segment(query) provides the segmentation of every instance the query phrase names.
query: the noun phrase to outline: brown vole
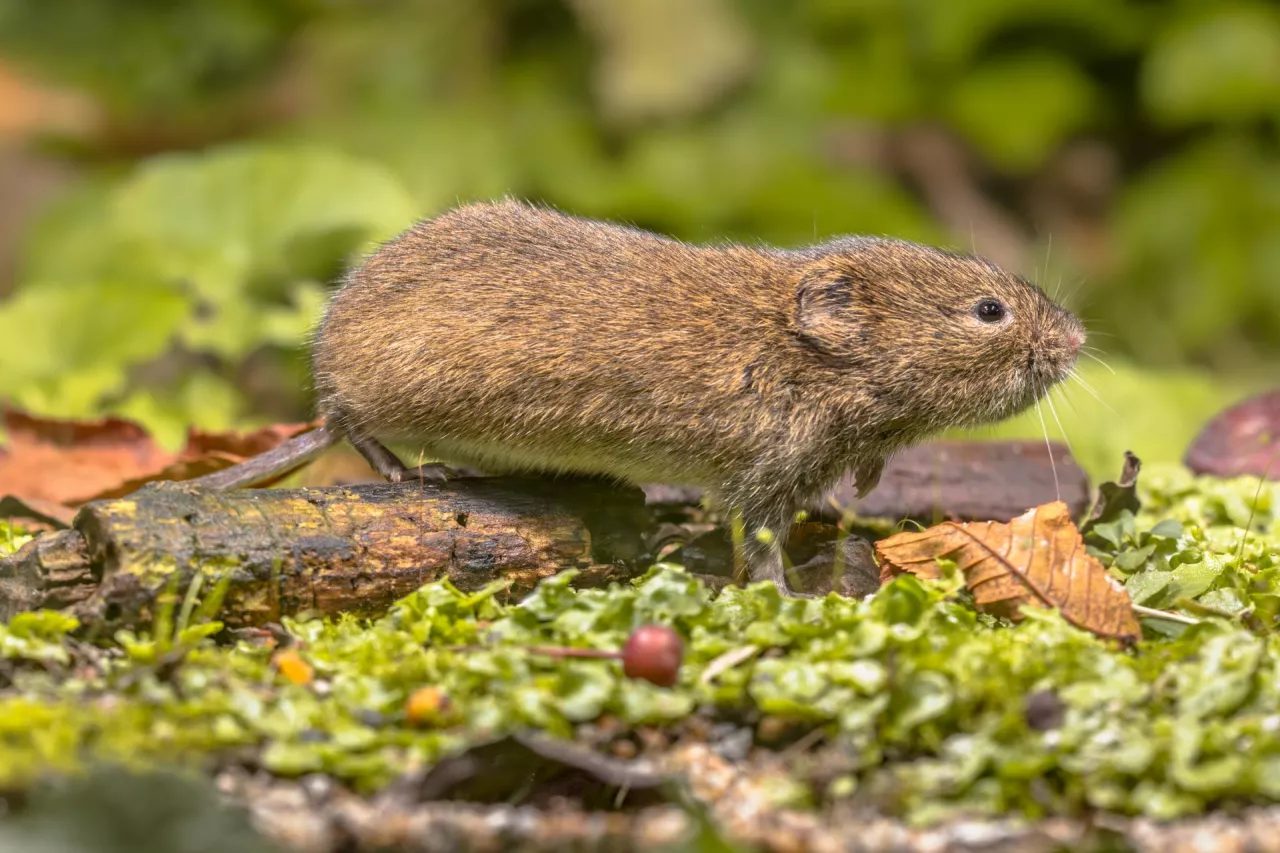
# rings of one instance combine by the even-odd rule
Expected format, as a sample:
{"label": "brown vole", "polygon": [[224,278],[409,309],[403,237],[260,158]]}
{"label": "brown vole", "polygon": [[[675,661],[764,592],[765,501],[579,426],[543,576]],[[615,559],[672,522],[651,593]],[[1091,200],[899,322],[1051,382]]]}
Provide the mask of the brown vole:
{"label": "brown vole", "polygon": [[344,437],[386,478],[397,482],[411,474],[383,442],[418,448],[429,457],[493,471],[566,472],[612,476],[633,483],[658,482],[703,485],[725,507],[738,509],[746,525],[751,578],[772,580],[787,592],[778,545],[796,509],[852,469],[862,495],[876,485],[886,458],[895,450],[945,428],[997,421],[1029,407],[1069,371],[1086,336],[1080,322],[1029,283],[982,260],[893,239],[849,237],[798,250],[735,246],[694,246],[632,228],[591,221],[510,200],[465,206],[418,224],[374,252],[334,297],[314,342],[314,375],[325,427],[201,482],[224,489],[250,484],[293,467]]}

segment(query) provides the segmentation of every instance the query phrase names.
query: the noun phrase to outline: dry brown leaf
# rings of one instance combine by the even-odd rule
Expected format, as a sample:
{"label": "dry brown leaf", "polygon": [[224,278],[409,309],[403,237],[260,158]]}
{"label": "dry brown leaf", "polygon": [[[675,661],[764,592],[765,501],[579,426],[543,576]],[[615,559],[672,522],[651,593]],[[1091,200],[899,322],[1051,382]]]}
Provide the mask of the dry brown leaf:
{"label": "dry brown leaf", "polygon": [[993,522],[943,523],[919,532],[901,533],[878,542],[874,548],[881,566],[882,581],[904,572],[927,578],[941,577],[936,558],[952,559],[962,571],[980,609],[1017,619],[1021,605],[1059,608],[1065,619],[1100,636],[1134,642],[1141,633],[1127,590],[1111,578],[1100,562],[1089,554],[1064,502],[1057,501],[1035,508],[1007,523]]}
{"label": "dry brown leaf", "polygon": [[276,425],[248,432],[215,433],[191,430],[185,447],[176,453],[164,449],[138,424],[118,418],[83,421],[43,418],[11,410],[4,412],[4,422],[8,435],[8,447],[0,447],[0,497],[8,496],[64,523],[69,522],[78,506],[95,499],[124,496],[150,481],[187,479],[220,470],[273,447],[294,436],[315,427],[316,423]]}

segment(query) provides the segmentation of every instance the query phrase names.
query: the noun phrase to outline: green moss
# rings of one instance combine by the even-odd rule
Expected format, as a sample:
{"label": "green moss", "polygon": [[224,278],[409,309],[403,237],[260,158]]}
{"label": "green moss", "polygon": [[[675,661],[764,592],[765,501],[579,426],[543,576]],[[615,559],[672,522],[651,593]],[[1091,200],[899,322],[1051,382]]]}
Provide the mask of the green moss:
{"label": "green moss", "polygon": [[[627,588],[572,590],[568,572],[545,582],[519,606],[496,602],[496,587],[469,594],[439,582],[408,596],[383,618],[286,621],[315,678],[297,685],[276,672],[270,649],[246,642],[219,645],[208,636],[218,628],[188,595],[175,618],[159,619],[161,639],[123,633],[104,647],[69,642],[75,621],[52,613],[25,614],[0,627],[0,652],[13,667],[12,685],[0,692],[0,786],[22,786],[51,770],[66,771],[101,762],[196,767],[233,749],[254,751],[263,766],[279,775],[326,772],[367,791],[493,735],[527,727],[570,738],[578,725],[606,714],[632,725],[675,724],[697,708],[731,720],[762,714],[826,728],[848,761],[848,772],[812,795],[818,800],[854,796],[922,822],[957,813],[1070,814],[1093,808],[1162,817],[1194,813],[1228,802],[1280,799],[1280,636],[1274,635],[1280,568],[1280,490],[1253,480],[1216,481],[1157,467],[1143,480],[1144,512],[1094,533],[1094,548],[1134,590],[1145,577],[1167,582],[1148,597],[1203,617],[1194,628],[1147,619],[1148,635],[1135,652],[1124,652],[1042,610],[1013,627],[978,615],[966,604],[954,575],[936,584],[900,577],[866,600],[789,600],[765,585],[713,594],[676,566],[659,566]],[[651,621],[671,625],[687,639],[680,684],[669,690],[624,677],[616,660],[554,660],[522,649],[533,644],[618,649],[634,627]],[[407,697],[423,685],[441,689],[451,703],[433,725],[410,726],[403,715]],[[701,673],[715,658],[748,642],[770,648],[703,682]]]}
{"label": "green moss", "polygon": [[0,520],[0,558],[15,552],[34,537],[26,530],[20,526],[9,521]]}

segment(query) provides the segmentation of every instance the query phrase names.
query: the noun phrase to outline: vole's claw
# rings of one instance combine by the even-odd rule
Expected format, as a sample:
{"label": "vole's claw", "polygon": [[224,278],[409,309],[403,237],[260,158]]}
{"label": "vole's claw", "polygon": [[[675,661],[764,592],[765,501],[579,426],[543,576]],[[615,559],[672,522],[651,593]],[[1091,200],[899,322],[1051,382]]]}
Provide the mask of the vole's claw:
{"label": "vole's claw", "polygon": [[436,483],[443,483],[458,476],[459,472],[442,463],[426,463],[411,469],[406,469],[403,476],[405,481],[422,481]]}
{"label": "vole's claw", "polygon": [[484,476],[479,470],[466,466],[451,466],[441,462],[425,463],[413,468],[402,467],[398,469],[393,469],[383,472],[385,478],[391,483],[410,482],[420,482],[443,483],[450,480]]}
{"label": "vole's claw", "polygon": [[877,460],[858,467],[855,471],[855,497],[860,500],[865,497],[879,484],[884,467],[884,460]]}

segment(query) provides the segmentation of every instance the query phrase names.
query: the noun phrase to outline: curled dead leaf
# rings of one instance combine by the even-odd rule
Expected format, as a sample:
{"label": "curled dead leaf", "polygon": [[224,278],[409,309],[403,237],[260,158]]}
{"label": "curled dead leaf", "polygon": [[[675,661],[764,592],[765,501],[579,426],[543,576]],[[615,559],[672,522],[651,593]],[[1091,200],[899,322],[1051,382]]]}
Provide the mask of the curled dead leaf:
{"label": "curled dead leaf", "polygon": [[1141,467],[1141,460],[1130,451],[1125,451],[1122,472],[1117,480],[1101,483],[1098,488],[1098,492],[1082,526],[1082,533],[1086,533],[1093,524],[1114,522],[1126,510],[1136,515],[1142,506],[1137,491],[1137,482]]}
{"label": "curled dead leaf", "polygon": [[1101,636],[1134,643],[1140,636],[1140,627],[1127,591],[1109,576],[1104,566],[1088,553],[1065,503],[1056,501],[1033,509],[1007,523],[993,522],[943,523],[919,532],[900,533],[875,544],[883,580],[904,572],[927,578],[939,578],[938,557],[953,560],[961,570],[979,608],[1017,620],[1021,606],[1057,607],[1070,623]]}

